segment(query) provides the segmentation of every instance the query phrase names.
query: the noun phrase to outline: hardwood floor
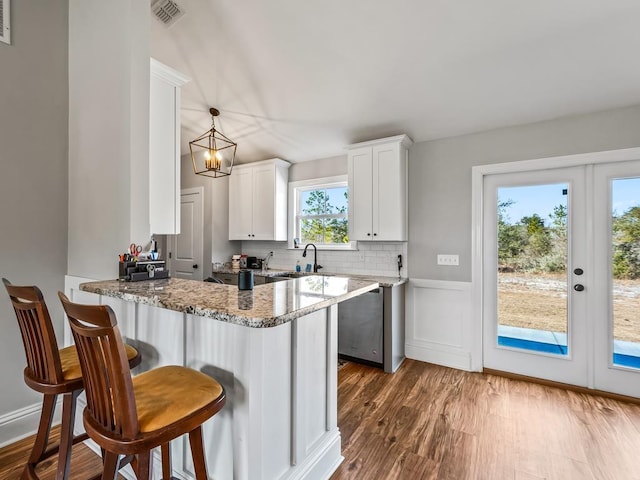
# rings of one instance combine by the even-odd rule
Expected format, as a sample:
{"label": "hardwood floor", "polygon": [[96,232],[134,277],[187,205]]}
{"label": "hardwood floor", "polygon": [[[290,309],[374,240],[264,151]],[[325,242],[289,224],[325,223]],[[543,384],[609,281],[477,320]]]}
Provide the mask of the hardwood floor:
{"label": "hardwood floor", "polygon": [[[19,480],[24,466],[32,447],[34,437],[28,437],[20,441],[0,449],[0,480]],[[81,442],[73,447],[69,480],[85,480],[101,473],[102,465],[100,458]],[[57,456],[53,456],[38,464],[37,473],[41,480],[54,480],[56,475]],[[50,445],[56,445],[59,440],[59,426],[52,428]]]}
{"label": "hardwood floor", "polygon": [[[640,406],[615,400],[492,375],[464,372],[415,361],[407,360],[396,374],[386,374],[381,370],[350,363],[339,371],[338,411],[344,461],[331,480],[416,480],[420,479],[463,480],[535,480],[539,479],[586,480],[640,480]],[[0,450],[0,480],[18,479],[31,445],[28,438]],[[71,479],[85,479],[100,471],[100,461],[86,446],[76,445],[73,452]],[[53,479],[55,475],[55,459],[42,464],[43,480]]]}
{"label": "hardwood floor", "polygon": [[501,479],[530,480],[538,479],[615,480],[640,479],[640,406],[609,399],[492,375],[464,372],[415,361],[407,360],[395,375],[387,374],[379,370],[351,363],[339,371],[338,423],[342,434],[342,451],[345,459],[331,480],[358,479],[443,479],[497,480]]}

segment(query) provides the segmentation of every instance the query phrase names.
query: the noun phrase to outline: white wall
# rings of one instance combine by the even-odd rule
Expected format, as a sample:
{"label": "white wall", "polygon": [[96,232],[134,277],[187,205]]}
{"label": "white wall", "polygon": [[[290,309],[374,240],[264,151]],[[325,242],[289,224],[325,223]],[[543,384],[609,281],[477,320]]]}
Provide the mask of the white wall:
{"label": "white wall", "polygon": [[[0,44],[0,219],[2,226],[0,237],[0,276],[8,278],[13,284],[37,284],[42,290],[49,305],[58,338],[62,340],[62,311],[55,292],[63,289],[67,262],[67,168],[68,136],[67,31],[68,13],[66,0],[13,0],[11,13],[12,45]],[[4,387],[0,391],[0,445],[9,435],[19,435],[35,429],[36,423],[15,428],[15,422],[8,422],[7,413],[40,401],[41,397],[25,386],[23,379],[25,357],[15,316],[4,287],[0,287],[0,379]]]}
{"label": "white wall", "polygon": [[149,241],[148,188],[146,184],[148,169],[149,56],[149,23],[150,11],[148,2],[133,2],[129,0],[69,0],[69,205],[68,274],[76,276],[94,278],[113,278],[117,276],[117,254],[124,252],[132,241],[144,244]]}

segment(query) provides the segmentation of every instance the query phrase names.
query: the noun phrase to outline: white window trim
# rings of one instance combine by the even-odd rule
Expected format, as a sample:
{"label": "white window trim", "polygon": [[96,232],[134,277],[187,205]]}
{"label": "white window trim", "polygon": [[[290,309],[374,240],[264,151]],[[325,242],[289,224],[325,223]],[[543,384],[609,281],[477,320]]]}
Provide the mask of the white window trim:
{"label": "white window trim", "polygon": [[0,3],[0,7],[2,10],[3,24],[1,29],[0,27],[0,41],[11,45],[10,28],[10,22],[11,18],[10,13],[10,0],[2,0]]}
{"label": "white window trim", "polygon": [[[295,219],[298,207],[298,199],[297,190],[301,188],[309,187],[317,185],[329,186],[334,185],[340,185],[348,182],[348,175],[339,175],[336,176],[317,178],[293,182],[289,182],[288,187],[288,228],[289,234],[288,249],[295,249],[293,240],[297,235],[295,230],[296,224]],[[350,241],[349,243],[332,245],[317,245],[317,250],[357,250],[357,245],[356,241]],[[350,224],[352,217],[351,208],[349,208],[347,217]],[[300,245],[301,249],[305,245]]]}

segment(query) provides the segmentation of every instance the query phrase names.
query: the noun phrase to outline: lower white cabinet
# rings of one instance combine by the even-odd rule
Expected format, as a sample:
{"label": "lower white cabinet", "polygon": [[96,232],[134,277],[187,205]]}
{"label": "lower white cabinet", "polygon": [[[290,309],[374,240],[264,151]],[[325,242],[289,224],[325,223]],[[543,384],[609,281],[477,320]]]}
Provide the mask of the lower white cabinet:
{"label": "lower white cabinet", "polygon": [[271,240],[282,241],[287,240],[287,191],[289,162],[278,159],[273,159],[260,162],[235,166],[229,180],[229,240]]}

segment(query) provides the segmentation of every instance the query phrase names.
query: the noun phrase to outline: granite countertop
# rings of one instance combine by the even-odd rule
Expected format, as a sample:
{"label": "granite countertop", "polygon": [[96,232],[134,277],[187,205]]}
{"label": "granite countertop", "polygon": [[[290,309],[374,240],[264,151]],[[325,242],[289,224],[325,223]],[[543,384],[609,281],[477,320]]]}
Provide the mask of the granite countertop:
{"label": "granite countertop", "polygon": [[254,286],[253,290],[239,290],[236,286],[174,278],[133,282],[110,280],[84,283],[80,285],[80,290],[129,301],[150,305],[254,328],[265,328],[277,326],[315,311],[354,297],[378,287],[378,282],[360,279],[319,275],[308,275],[300,278]]}
{"label": "granite countertop", "polygon": [[[321,276],[342,277],[377,282],[382,287],[392,287],[406,283],[408,279],[404,277],[384,276],[361,274],[335,273],[322,271]],[[275,277],[290,274],[300,275],[301,277],[311,276],[315,274],[306,272],[296,272],[293,270],[286,270],[272,269],[266,270],[256,269],[252,269],[255,276],[270,277]],[[238,269],[222,268],[213,272],[213,276],[218,273],[232,274],[236,274],[240,271]]]}

